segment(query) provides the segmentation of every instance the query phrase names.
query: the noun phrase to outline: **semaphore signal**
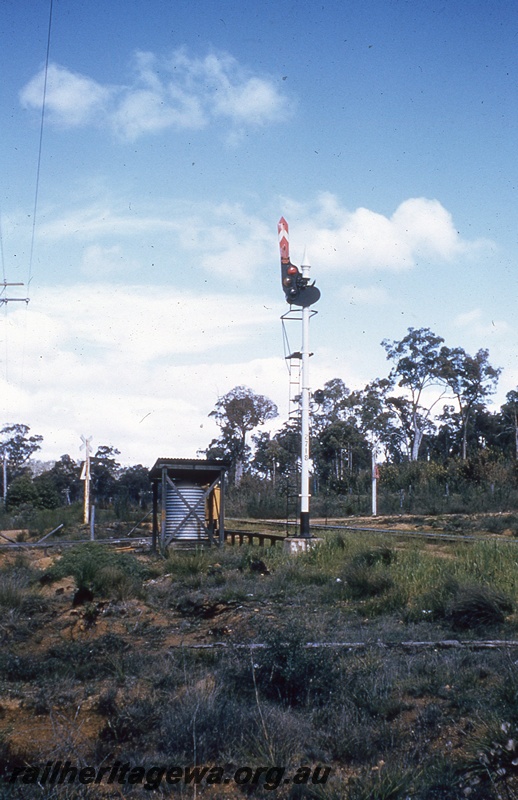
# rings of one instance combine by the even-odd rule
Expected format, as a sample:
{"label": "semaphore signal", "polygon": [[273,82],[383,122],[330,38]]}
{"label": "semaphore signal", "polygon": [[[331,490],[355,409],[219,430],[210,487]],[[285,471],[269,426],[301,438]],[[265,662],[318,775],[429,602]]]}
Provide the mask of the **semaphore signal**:
{"label": "semaphore signal", "polygon": [[301,316],[296,318],[302,320],[302,342],[300,354],[300,385],[301,437],[301,478],[300,501],[300,536],[304,538],[310,538],[310,525],[309,502],[310,435],[309,404],[310,397],[309,378],[309,319],[315,312],[310,310],[310,306],[317,302],[320,297],[320,290],[313,285],[309,283],[309,272],[310,268],[305,251],[300,269],[291,262],[289,251],[289,229],[287,221],[282,216],[278,224],[278,230],[281,261],[281,281],[287,302],[301,308]]}

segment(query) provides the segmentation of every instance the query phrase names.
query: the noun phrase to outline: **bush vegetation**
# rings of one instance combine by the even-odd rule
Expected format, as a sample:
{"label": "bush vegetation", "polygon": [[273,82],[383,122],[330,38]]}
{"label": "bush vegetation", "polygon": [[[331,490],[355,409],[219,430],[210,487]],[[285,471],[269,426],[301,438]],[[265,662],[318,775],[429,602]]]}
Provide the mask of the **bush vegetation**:
{"label": "bush vegetation", "polygon": [[[25,713],[49,722],[56,737],[47,749],[35,741],[26,753],[12,747],[6,731],[6,759],[10,766],[23,756],[30,763],[52,757],[100,765],[111,758],[139,763],[283,765],[291,773],[303,764],[332,766],[332,776],[324,786],[277,786],[276,796],[287,798],[391,798],[496,800],[500,796],[515,797],[517,769],[518,682],[513,649],[421,648],[402,642],[516,638],[515,606],[518,582],[518,552],[513,542],[475,542],[443,545],[438,550],[390,541],[382,535],[339,532],[297,558],[275,548],[228,547],[194,552],[170,552],[166,559],[115,552],[96,542],[68,548],[42,578],[22,556],[0,569],[0,603],[5,614],[36,616],[21,633],[6,623],[0,655],[0,716],[3,698],[21,697]],[[104,598],[102,624],[95,614],[93,624],[41,639],[38,634],[57,618],[54,604],[64,602],[59,594],[49,600],[48,581],[67,576]],[[87,738],[71,720],[85,702],[99,723]],[[259,784],[226,790],[225,797],[272,797],[272,789]],[[185,637],[190,643],[223,641],[228,646],[202,650],[178,646]],[[129,797],[150,796],[140,785],[123,789]],[[92,786],[82,794],[79,785],[73,797],[100,797]],[[29,797],[28,787],[20,785],[10,797]],[[57,787],[52,797],[72,797],[67,787]],[[224,797],[200,785],[198,796]],[[185,785],[167,789],[174,796],[185,796]],[[268,572],[252,569],[259,555]],[[121,579],[131,581],[131,592],[121,591]],[[74,618],[87,621],[87,606]],[[174,630],[178,645],[166,644]]]}

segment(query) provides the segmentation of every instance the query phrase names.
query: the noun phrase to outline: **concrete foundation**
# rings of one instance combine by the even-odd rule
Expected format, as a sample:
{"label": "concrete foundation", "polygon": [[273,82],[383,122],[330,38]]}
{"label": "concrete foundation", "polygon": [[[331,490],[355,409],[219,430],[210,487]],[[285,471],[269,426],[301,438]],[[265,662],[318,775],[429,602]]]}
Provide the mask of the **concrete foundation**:
{"label": "concrete foundation", "polygon": [[287,537],[283,543],[284,550],[294,554],[306,552],[324,541],[322,538],[312,537],[306,537],[302,538],[294,537]]}

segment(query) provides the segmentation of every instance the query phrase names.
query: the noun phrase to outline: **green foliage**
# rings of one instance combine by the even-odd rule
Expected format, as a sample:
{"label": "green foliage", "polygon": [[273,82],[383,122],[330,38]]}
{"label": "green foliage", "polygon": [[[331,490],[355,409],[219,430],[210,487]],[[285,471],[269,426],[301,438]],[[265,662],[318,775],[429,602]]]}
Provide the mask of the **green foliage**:
{"label": "green foliage", "polygon": [[38,508],[47,509],[53,509],[57,508],[62,504],[62,500],[51,477],[48,474],[44,473],[42,475],[38,476],[34,479],[34,484],[37,494],[37,499],[36,504]]}
{"label": "green foliage", "polygon": [[446,610],[446,617],[456,629],[483,629],[489,626],[500,625],[505,621],[506,616],[513,611],[513,604],[510,599],[500,592],[485,586],[464,586],[458,588]]}
{"label": "green foliage", "polygon": [[6,501],[6,509],[10,510],[21,507],[23,505],[32,505],[37,506],[39,501],[38,491],[31,478],[27,476],[22,476],[13,480],[8,489]]}
{"label": "green foliage", "polygon": [[483,724],[480,730],[470,742],[467,767],[463,775],[463,784],[476,792],[481,797],[490,785],[505,785],[508,779],[518,776],[518,727],[509,721],[493,718]]}
{"label": "green foliage", "polygon": [[472,584],[460,584],[454,579],[450,577],[424,593],[416,600],[417,606],[408,614],[408,618],[418,619],[421,613],[422,618],[432,621],[443,620],[448,622],[455,630],[467,630],[482,631],[489,627],[502,624],[506,618],[513,610],[513,604],[510,598],[501,592],[488,586]]}
{"label": "green foliage", "polygon": [[419,775],[420,770],[409,766],[404,767],[396,763],[383,763],[375,768],[365,772],[362,776],[353,780],[348,796],[348,800],[405,800],[409,797]]}
{"label": "green foliage", "polygon": [[27,599],[31,583],[31,574],[28,569],[4,569],[0,571],[0,607],[3,611],[7,611],[15,609],[22,609]]}
{"label": "green foliage", "polygon": [[243,386],[236,386],[225,395],[219,398],[214,409],[210,414],[216,421],[221,430],[221,436],[210,443],[206,451],[207,458],[223,458],[231,461],[231,473],[234,483],[238,486],[242,478],[246,462],[250,456],[250,448],[246,441],[247,434],[267,421],[275,418],[278,414],[277,406],[267,397],[254,393],[250,388]]}
{"label": "green foliage", "polygon": [[361,561],[356,563],[352,563],[348,565],[343,574],[347,589],[350,595],[354,599],[364,599],[384,594],[393,586],[393,581],[388,571],[380,567],[374,568]]}
{"label": "green foliage", "polygon": [[[3,613],[0,671],[4,695],[23,699],[23,713],[48,714],[57,732],[52,748],[74,748],[75,757],[93,764],[142,760],[147,763],[284,765],[292,774],[299,765],[333,764],[333,775],[326,785],[247,787],[242,796],[300,798],[455,800],[467,796],[481,800],[512,796],[516,765],[517,680],[514,652],[436,649],[416,650],[395,645],[414,637],[419,641],[439,639],[454,622],[453,609],[460,598],[474,617],[462,638],[469,639],[481,612],[480,596],[494,603],[497,591],[516,599],[517,553],[512,543],[448,544],[433,552],[374,534],[341,531],[329,535],[322,544],[294,558],[281,550],[231,547],[193,552],[171,552],[166,561],[150,560],[145,568],[139,559],[90,543],[65,551],[52,574],[73,574],[78,584],[116,583],[121,574],[140,582],[153,570],[164,573],[146,586],[146,597],[138,604],[110,603],[111,619],[119,612],[117,632],[95,637],[95,629],[75,629],[76,638],[39,638],[36,647],[11,646],[12,637],[19,635],[21,605],[2,599],[2,579],[14,578],[5,591],[30,595],[34,575],[22,558],[0,574],[0,602],[3,612],[15,604],[17,614]],[[202,641],[203,617],[194,613],[177,614],[182,598],[186,607],[218,606],[218,625],[233,627],[223,647],[202,650],[171,646],[170,631],[190,632],[190,643]],[[100,714],[99,736],[83,746],[79,739],[67,740],[59,726],[69,710],[79,729],[83,717],[77,709],[88,700],[88,714]],[[340,577],[361,569],[369,580],[381,574],[392,582],[379,594],[354,596]],[[142,610],[153,605],[170,618],[163,628]],[[366,646],[347,648],[306,646],[316,642],[366,642]],[[260,576],[249,570],[253,558],[263,558],[271,574]],[[46,755],[32,741],[26,763],[45,762]],[[221,610],[224,593],[240,591],[243,599]],[[437,609],[433,620],[421,614],[426,595]],[[513,619],[500,624],[506,637],[514,638]],[[465,589],[475,587],[479,593],[465,602]],[[57,597],[50,601],[53,613],[62,601]],[[88,608],[81,609],[81,622],[88,621]],[[267,646],[246,648],[247,641]]]}
{"label": "green foliage", "polygon": [[75,580],[78,588],[87,588],[102,596],[112,596],[121,597],[134,596],[140,592],[142,582],[149,574],[148,570],[134,555],[116,552],[99,543],[85,543],[69,548],[53,566],[48,574],[54,581],[66,576],[72,576]]}
{"label": "green foliage", "polygon": [[266,634],[266,649],[256,656],[257,666],[252,665],[254,680],[261,694],[265,697],[290,707],[319,703],[330,694],[336,675],[335,669],[336,661],[332,653],[326,652],[319,648],[308,647],[308,631],[299,625],[292,625],[281,629],[273,630]]}
{"label": "green foliage", "polygon": [[170,574],[175,579],[180,579],[189,576],[199,575],[201,573],[206,572],[212,560],[212,554],[206,549],[199,548],[194,550],[186,551],[169,550],[163,566],[165,573]]}
{"label": "green foliage", "polygon": [[21,474],[23,467],[32,455],[40,449],[43,438],[41,435],[33,435],[29,436],[30,426],[18,423],[5,425],[0,431],[0,455],[3,461],[4,454],[6,455],[8,468],[8,475],[10,480]]}

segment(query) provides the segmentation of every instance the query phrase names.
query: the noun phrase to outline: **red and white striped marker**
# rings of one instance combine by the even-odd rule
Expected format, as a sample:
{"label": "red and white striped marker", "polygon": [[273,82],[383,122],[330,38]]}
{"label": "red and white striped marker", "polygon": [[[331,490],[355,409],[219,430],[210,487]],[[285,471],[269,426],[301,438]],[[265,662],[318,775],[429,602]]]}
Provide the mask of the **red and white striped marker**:
{"label": "red and white striped marker", "polygon": [[289,231],[288,224],[284,217],[281,217],[278,224],[278,229],[279,243],[281,258],[281,263],[285,264],[290,263],[289,246]]}

